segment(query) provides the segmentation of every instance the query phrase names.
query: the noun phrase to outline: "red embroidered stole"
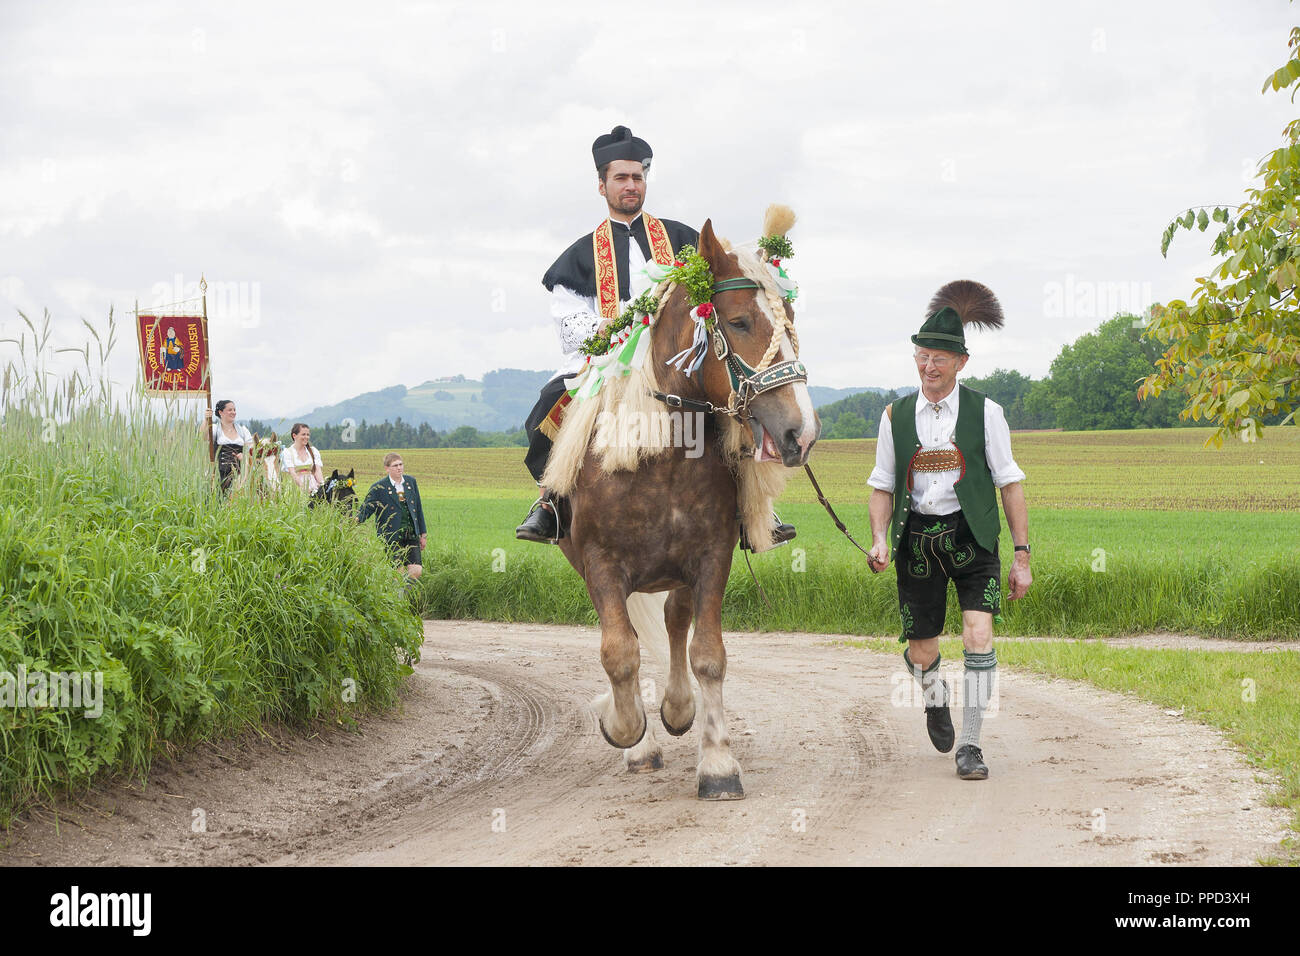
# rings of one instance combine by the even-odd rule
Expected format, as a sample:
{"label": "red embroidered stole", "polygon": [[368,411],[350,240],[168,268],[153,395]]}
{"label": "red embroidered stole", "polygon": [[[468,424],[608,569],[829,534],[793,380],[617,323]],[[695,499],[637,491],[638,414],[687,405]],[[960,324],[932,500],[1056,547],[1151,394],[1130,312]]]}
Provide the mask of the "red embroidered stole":
{"label": "red embroidered stole", "polygon": [[[596,305],[602,318],[611,319],[620,315],[620,292],[618,284],[618,271],[613,252],[612,231],[610,222],[607,217],[593,233],[593,249],[595,265]],[[668,266],[674,262],[674,251],[665,228],[659,220],[643,212],[642,214],[653,259],[661,265]]]}

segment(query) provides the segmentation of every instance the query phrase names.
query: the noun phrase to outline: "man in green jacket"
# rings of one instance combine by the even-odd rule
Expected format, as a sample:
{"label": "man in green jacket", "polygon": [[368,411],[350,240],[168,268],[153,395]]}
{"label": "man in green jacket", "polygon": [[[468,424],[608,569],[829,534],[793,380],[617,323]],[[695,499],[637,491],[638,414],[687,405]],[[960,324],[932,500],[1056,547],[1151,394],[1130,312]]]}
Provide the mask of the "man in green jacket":
{"label": "man in green jacket", "polygon": [[395,549],[411,580],[418,579],[422,573],[421,552],[428,544],[424,515],[418,487],[414,477],[404,475],[404,463],[400,454],[391,451],[383,459],[388,475],[373,484],[367,494],[358,517],[358,522],[365,522],[373,513],[376,517],[376,530],[391,549]]}
{"label": "man in green jacket", "polygon": [[870,565],[875,573],[884,569],[895,554],[905,664],[921,685],[930,740],[942,754],[952,750],[955,733],[949,712],[950,690],[940,676],[939,636],[944,626],[949,579],[956,587],[963,618],[964,671],[962,736],[954,759],[961,779],[986,779],[989,773],[979,746],[982,720],[996,681],[996,655],[992,645],[992,619],[1000,610],[999,516],[995,491],[999,488],[1015,554],[1008,580],[1008,600],[1023,598],[1032,582],[1023,473],[1012,458],[1009,429],[1000,405],[955,381],[968,360],[964,329],[967,324],[999,329],[1003,323],[1001,307],[989,288],[966,279],[944,285],[930,303],[927,319],[913,340],[921,390],[889,405],[881,419],[875,467],[868,481],[873,490],[869,505],[873,542]]}

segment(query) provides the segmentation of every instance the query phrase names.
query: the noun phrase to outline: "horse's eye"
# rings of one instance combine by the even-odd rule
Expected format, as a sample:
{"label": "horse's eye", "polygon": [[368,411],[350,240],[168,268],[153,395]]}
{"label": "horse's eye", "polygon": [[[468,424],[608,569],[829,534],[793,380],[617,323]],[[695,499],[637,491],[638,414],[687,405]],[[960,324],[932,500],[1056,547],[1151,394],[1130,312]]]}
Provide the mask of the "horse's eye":
{"label": "horse's eye", "polygon": [[728,325],[739,331],[748,331],[749,327],[749,320],[744,317],[735,317],[728,320]]}

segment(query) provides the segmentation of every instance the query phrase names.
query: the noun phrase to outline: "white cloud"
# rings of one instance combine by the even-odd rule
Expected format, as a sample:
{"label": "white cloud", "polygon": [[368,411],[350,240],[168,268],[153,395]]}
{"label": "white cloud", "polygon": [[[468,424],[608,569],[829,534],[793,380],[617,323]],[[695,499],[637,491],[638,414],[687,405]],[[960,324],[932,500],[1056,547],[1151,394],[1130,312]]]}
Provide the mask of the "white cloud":
{"label": "white cloud", "polygon": [[[1263,76],[1284,59],[1291,10],[1282,4],[1226,10],[1211,3],[1099,4],[1086,9],[957,3],[782,6],[735,2],[672,10],[611,8],[607,4],[413,3],[385,9],[326,2],[299,9],[246,1],[179,8],[160,1],[105,5],[87,2],[0,11],[0,253],[0,336],[13,333],[16,309],[53,312],[61,339],[83,340],[80,317],[101,322],[111,303],[120,317],[178,274],[257,291],[257,322],[213,318],[216,384],[248,410],[295,410],[395,384],[501,367],[554,368],[560,359],[539,278],[554,257],[602,216],[588,144],[620,121],[655,145],[648,209],[698,225],[708,216],[732,239],[750,238],[768,201],[791,201],[800,215],[793,266],[803,288],[800,340],[815,382],[836,386],[910,383],[909,338],[937,286],[961,275],[985,280],[1002,298],[1009,322],[972,361],[1042,375],[1061,346],[1107,316],[1045,313],[1049,288],[1068,281],[1148,289],[1156,299],[1185,295],[1208,264],[1206,237],[1181,235],[1166,261],[1157,250],[1163,225],[1187,204],[1238,201],[1250,165],[1275,144],[1293,109],[1283,96],[1259,97]],[[129,379],[129,355],[119,355],[114,374]]]}

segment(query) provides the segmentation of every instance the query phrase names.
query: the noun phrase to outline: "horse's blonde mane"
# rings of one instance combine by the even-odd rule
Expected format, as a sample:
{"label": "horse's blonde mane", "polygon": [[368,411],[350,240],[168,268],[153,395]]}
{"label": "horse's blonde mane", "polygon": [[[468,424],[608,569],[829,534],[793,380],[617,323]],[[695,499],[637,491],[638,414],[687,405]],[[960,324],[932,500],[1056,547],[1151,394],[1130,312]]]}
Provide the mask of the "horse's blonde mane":
{"label": "horse's blonde mane", "polygon": [[[576,486],[589,449],[594,451],[604,472],[632,470],[671,447],[673,431],[667,427],[636,428],[636,423],[665,422],[668,409],[649,393],[659,390],[651,337],[649,354],[641,368],[632,370],[628,375],[606,380],[594,398],[568,403],[541,483],[555,495],[570,495]],[[739,506],[747,538],[757,553],[772,548],[772,505],[782,492],[791,470],[779,462],[756,462],[753,457],[754,448],[750,429],[731,416],[720,416],[723,454],[737,480]],[[775,329],[784,325],[784,301],[755,245],[747,243],[733,250],[744,275],[759,283],[764,294],[758,297],[759,307]],[[626,441],[630,428],[635,429],[635,441]],[[672,289],[659,291],[662,304]],[[654,336],[654,322],[642,335]]]}
{"label": "horse's blonde mane", "polygon": [[[779,461],[755,462],[752,434],[747,426],[728,416],[723,421],[723,452],[737,477],[739,506],[747,537],[755,552],[765,551],[774,546],[771,536],[773,503],[781,494],[792,470]],[[742,272],[761,286],[763,294],[757,297],[759,307],[774,329],[783,326],[785,313],[782,296],[758,250],[757,243],[747,243],[734,250]]]}
{"label": "horse's blonde mane", "polygon": [[565,409],[560,429],[541,482],[546,488],[561,496],[570,494],[575,487],[593,437],[598,439],[595,449],[603,471],[635,470],[644,460],[662,453],[671,445],[672,429],[655,428],[639,429],[635,441],[622,441],[619,431],[597,433],[598,425],[608,429],[623,429],[633,422],[659,422],[667,408],[649,393],[659,390],[653,357],[653,328],[653,324],[642,334],[649,339],[649,352],[643,365],[626,375],[607,379],[593,399],[571,401]]}

